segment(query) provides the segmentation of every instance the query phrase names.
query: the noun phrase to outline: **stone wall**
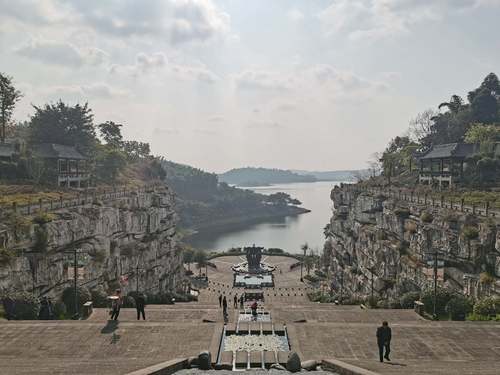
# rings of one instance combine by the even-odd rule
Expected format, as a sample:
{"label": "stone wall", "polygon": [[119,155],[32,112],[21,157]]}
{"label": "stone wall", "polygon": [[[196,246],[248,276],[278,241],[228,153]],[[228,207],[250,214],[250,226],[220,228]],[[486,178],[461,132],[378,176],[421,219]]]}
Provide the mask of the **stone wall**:
{"label": "stone wall", "polygon": [[498,218],[488,218],[441,207],[429,207],[429,205],[400,200],[396,197],[345,186],[333,189],[331,195],[335,210],[329,225],[327,241],[325,245],[325,259],[330,265],[334,281],[334,288],[339,290],[342,284],[347,295],[364,298],[370,295],[373,281],[374,296],[395,297],[412,290],[420,290],[432,284],[432,267],[433,255],[437,249],[440,253],[439,258],[445,261],[444,280],[438,282],[454,289],[464,291],[472,295],[500,293],[500,226]]}
{"label": "stone wall", "polygon": [[34,290],[37,295],[57,296],[67,287],[72,285],[68,277],[72,274],[74,248],[81,252],[80,258],[84,269],[83,278],[79,283],[92,289],[101,287],[106,293],[120,287],[125,293],[136,288],[138,277],[140,290],[152,292],[180,289],[183,280],[182,257],[177,238],[176,231],[177,216],[173,206],[174,199],[173,194],[167,186],[161,186],[127,196],[119,197],[111,201],[96,201],[84,205],[56,210],[49,214],[38,214],[34,217],[18,216],[28,222],[23,225],[15,224],[12,217],[5,217],[0,223],[0,245],[15,255],[9,261],[0,263],[0,290]]}

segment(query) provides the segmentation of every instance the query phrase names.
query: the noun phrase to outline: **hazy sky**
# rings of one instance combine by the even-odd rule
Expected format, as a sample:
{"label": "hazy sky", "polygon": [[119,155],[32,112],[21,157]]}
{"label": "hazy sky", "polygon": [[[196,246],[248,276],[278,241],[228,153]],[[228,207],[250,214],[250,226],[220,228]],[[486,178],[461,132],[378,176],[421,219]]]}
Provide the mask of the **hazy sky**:
{"label": "hazy sky", "polygon": [[381,150],[391,138],[406,131],[409,118],[430,107],[435,107],[455,93],[462,95],[478,85],[490,71],[500,72],[500,0],[135,0],[0,0],[0,71],[13,76],[18,87],[25,95],[14,114],[17,120],[25,120],[32,112],[31,104],[39,105],[59,99],[72,103],[88,101],[94,111],[96,122],[110,120],[125,124],[123,132],[127,138],[150,142],[154,152],[172,160],[219,172],[233,167],[252,166],[323,170],[363,168],[373,152]]}

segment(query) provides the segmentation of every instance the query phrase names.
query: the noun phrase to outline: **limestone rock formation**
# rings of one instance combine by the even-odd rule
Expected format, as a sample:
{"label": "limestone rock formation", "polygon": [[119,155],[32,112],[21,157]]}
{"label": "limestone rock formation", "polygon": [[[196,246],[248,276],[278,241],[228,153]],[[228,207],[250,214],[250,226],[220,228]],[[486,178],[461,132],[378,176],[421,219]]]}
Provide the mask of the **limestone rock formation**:
{"label": "limestone rock formation", "polygon": [[382,193],[374,194],[349,186],[333,188],[331,195],[335,210],[328,227],[327,240],[325,244],[325,256],[335,278],[333,287],[337,290],[343,287],[344,295],[356,298],[367,298],[371,293],[372,284],[375,296],[394,298],[406,292],[423,289],[431,284],[432,280],[433,255],[437,249],[440,253],[439,257],[445,262],[444,275],[445,285],[453,289],[463,291],[473,296],[491,293],[500,293],[500,284],[498,280],[487,283],[481,282],[481,274],[500,276],[500,223],[498,218],[487,218],[460,211],[428,204],[411,202],[386,196]]}
{"label": "limestone rock formation", "polygon": [[64,288],[72,285],[70,278],[73,273],[73,251],[76,247],[80,253],[78,260],[80,269],[78,273],[83,278],[78,282],[91,289],[100,289],[107,292],[120,287],[125,294],[139,286],[141,290],[153,293],[163,291],[171,291],[182,286],[183,274],[181,254],[176,233],[177,216],[173,206],[174,198],[172,192],[166,185],[134,195],[57,210],[48,214],[38,214],[42,219],[22,217],[27,224],[23,230],[10,218],[3,218],[0,222],[0,244],[14,254],[11,259],[0,264],[0,290],[34,290],[37,295],[59,296]]}

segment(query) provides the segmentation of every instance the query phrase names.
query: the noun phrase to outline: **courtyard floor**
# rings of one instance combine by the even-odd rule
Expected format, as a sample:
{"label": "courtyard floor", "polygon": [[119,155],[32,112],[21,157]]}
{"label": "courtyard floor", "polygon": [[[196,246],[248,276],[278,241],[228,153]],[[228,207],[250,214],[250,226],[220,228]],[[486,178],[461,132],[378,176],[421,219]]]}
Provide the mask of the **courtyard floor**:
{"label": "courtyard floor", "polygon": [[[270,311],[274,322],[286,323],[292,350],[297,351],[303,360],[334,358],[383,374],[500,374],[500,324],[487,322],[427,322],[410,310],[364,310],[357,306],[338,306],[308,302],[306,294],[310,289],[300,281],[300,268],[290,271],[290,265],[296,260],[285,257],[268,257],[265,261],[279,267],[283,272],[275,271],[275,288],[265,289],[265,309]],[[134,309],[122,309],[118,325],[108,324],[106,309],[95,309],[94,314],[87,321],[0,321],[0,374],[123,374],[171,359],[196,355],[202,350],[217,351],[222,327],[222,313],[218,303],[219,292],[228,295],[230,323],[237,319],[238,310],[232,307],[232,297],[243,289],[232,289],[231,265],[243,260],[239,257],[222,257],[214,259],[217,269],[209,269],[209,287],[202,291],[198,302],[169,305],[150,305],[146,307],[147,321],[137,321]],[[378,363],[375,330],[382,320],[388,320],[393,330],[391,363]]]}

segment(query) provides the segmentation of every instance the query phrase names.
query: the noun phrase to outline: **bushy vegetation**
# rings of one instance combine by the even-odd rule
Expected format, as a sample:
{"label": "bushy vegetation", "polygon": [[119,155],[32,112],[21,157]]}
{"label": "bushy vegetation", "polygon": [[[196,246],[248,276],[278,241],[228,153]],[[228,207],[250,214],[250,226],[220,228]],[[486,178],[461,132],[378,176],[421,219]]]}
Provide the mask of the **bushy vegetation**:
{"label": "bushy vegetation", "polygon": [[477,228],[472,226],[464,226],[464,227],[462,230],[462,235],[463,235],[465,239],[470,240],[477,239],[479,235],[479,232]]}
{"label": "bushy vegetation", "polygon": [[[58,102],[33,107],[34,112],[27,122],[12,124],[11,115],[17,101],[22,94],[14,87],[12,78],[0,73],[0,80],[2,84],[1,106],[2,110],[1,118],[0,138],[2,142],[10,136],[15,138],[19,144],[20,139],[29,146],[25,149],[18,148],[11,161],[0,162],[0,180],[19,183],[21,180],[33,184],[56,185],[57,165],[39,157],[34,151],[39,144],[57,144],[74,147],[88,159],[87,168],[98,183],[113,184],[121,181],[127,182],[129,176],[122,176],[127,168],[133,165],[140,164],[146,177],[150,179],[165,179],[165,173],[158,159],[150,155],[150,144],[137,141],[125,141],[120,131],[123,125],[109,121],[96,125],[94,121],[94,114],[88,103],[69,105],[60,100]],[[5,97],[4,93],[10,94]]]}
{"label": "bushy vegetation", "polygon": [[450,320],[464,320],[468,314],[472,312],[473,306],[473,302],[468,298],[462,295],[454,295],[448,302],[445,307],[445,311],[449,316]]}
{"label": "bushy vegetation", "polygon": [[[74,287],[68,287],[64,290],[61,298],[67,309],[68,314],[72,316],[76,314],[75,307],[75,300]],[[77,286],[77,298],[78,308],[81,313],[81,311],[84,303],[92,300],[92,296],[89,290],[85,287]]]}
{"label": "bushy vegetation", "polygon": [[416,165],[419,156],[435,145],[459,142],[479,144],[479,152],[473,157],[467,160],[467,166],[464,172],[464,185],[472,187],[486,187],[496,185],[500,180],[500,156],[495,149],[495,142],[500,141],[500,83],[498,78],[494,73],[490,73],[484,79],[480,86],[468,93],[466,101],[457,95],[453,95],[449,101],[441,103],[438,107],[439,111],[432,109],[426,110],[410,122],[409,135],[394,137],[381,155],[377,155],[373,163],[375,170],[380,170],[389,183],[395,176],[403,180]]}
{"label": "bushy vegetation", "polygon": [[414,302],[419,300],[420,298],[420,292],[414,291],[416,292],[409,292],[405,293],[401,296],[399,301],[402,308],[405,309],[413,309],[414,307]]}
{"label": "bushy vegetation", "polygon": [[[441,316],[446,314],[446,309],[445,311],[446,306],[453,296],[452,292],[445,288],[438,287],[436,295],[436,312],[437,316]],[[431,315],[433,314],[434,290],[432,289],[427,289],[422,292],[421,296],[421,300],[424,304],[425,312]]]}
{"label": "bushy vegetation", "polygon": [[33,320],[38,319],[38,315],[40,307],[39,301],[32,293],[26,292],[6,292],[1,295],[0,299],[4,300],[9,299],[12,301],[12,311],[10,311],[10,319],[17,320]]}
{"label": "bushy vegetation", "polygon": [[486,297],[479,300],[474,304],[473,311],[475,315],[486,317],[496,316],[496,314],[500,314],[500,298],[494,297]]}
{"label": "bushy vegetation", "polygon": [[423,223],[432,223],[433,219],[434,219],[432,214],[426,211],[425,211],[421,214],[420,218]]}

